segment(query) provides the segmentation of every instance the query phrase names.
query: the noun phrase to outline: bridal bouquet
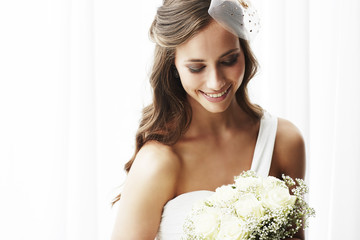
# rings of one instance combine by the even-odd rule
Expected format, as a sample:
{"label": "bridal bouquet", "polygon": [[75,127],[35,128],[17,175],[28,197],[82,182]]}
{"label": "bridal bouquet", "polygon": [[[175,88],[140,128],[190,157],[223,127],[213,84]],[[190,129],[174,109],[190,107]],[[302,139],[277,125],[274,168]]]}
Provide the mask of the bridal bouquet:
{"label": "bridal bouquet", "polygon": [[288,237],[292,237],[302,226],[307,228],[307,219],[315,214],[314,209],[309,207],[304,199],[304,195],[309,190],[303,180],[299,179],[294,180],[287,176],[282,176],[283,180],[270,176],[264,179],[258,176],[252,171],[247,171],[235,178],[235,183],[231,185],[227,185],[217,188],[215,193],[208,198],[196,204],[190,214],[186,219],[183,227],[184,231],[183,239],[204,240],[248,240],[252,239],[257,240],[283,239]]}

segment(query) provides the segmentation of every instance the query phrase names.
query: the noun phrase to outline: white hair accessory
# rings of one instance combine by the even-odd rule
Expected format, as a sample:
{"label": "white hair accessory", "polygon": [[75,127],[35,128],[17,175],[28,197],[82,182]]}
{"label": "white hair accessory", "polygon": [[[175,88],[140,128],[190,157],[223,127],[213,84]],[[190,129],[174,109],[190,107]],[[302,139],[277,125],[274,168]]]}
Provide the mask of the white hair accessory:
{"label": "white hair accessory", "polygon": [[226,29],[234,34],[240,38],[250,41],[256,36],[259,31],[260,27],[260,20],[256,10],[248,0],[212,0],[208,11],[209,15],[221,25]]}

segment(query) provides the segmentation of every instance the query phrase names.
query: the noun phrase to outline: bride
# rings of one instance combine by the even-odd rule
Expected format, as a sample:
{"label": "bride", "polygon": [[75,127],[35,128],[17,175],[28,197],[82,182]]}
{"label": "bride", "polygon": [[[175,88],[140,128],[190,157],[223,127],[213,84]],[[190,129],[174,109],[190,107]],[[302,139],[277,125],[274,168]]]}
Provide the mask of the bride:
{"label": "bride", "polygon": [[[158,11],[150,29],[150,35],[156,44],[150,81],[153,89],[153,103],[144,108],[141,122],[136,135],[136,148],[133,158],[124,166],[128,174],[122,193],[113,201],[118,203],[118,212],[111,240],[125,240],[159,239],[172,240],[181,238],[183,221],[194,203],[211,195],[217,187],[233,183],[234,177],[243,171],[251,169],[264,177],[270,175],[280,178],[283,173],[294,178],[304,178],[305,164],[305,152],[303,139],[298,129],[289,121],[275,117],[259,106],[250,102],[247,92],[247,85],[257,70],[257,62],[249,46],[249,41],[258,31],[258,19],[249,2],[238,0],[165,0]],[[295,239],[304,239],[304,234],[302,229],[297,234]]]}

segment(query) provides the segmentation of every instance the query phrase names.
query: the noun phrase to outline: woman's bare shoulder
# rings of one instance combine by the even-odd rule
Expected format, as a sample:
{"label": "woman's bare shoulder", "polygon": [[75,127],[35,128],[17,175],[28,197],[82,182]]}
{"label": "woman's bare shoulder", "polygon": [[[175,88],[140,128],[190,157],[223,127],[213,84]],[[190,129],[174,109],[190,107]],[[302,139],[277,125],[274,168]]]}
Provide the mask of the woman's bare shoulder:
{"label": "woman's bare shoulder", "polygon": [[149,155],[152,156],[156,155],[159,158],[165,161],[168,159],[172,161],[173,160],[177,160],[178,156],[175,153],[172,146],[169,146],[164,144],[157,141],[147,141],[149,142],[145,143],[139,151],[138,154],[138,156],[145,156]]}
{"label": "woman's bare shoulder", "polygon": [[161,195],[164,197],[163,202],[173,197],[175,193],[175,189],[177,177],[180,170],[180,162],[178,157],[175,153],[171,147],[155,141],[150,141],[145,144],[139,151],[129,172],[127,181],[141,181],[143,186],[150,187],[151,185],[155,188],[159,189],[160,187],[168,191],[163,191]]}
{"label": "woman's bare shoulder", "polygon": [[[283,174],[287,175],[293,178],[300,178],[304,179],[305,175],[305,160],[306,162],[305,143],[303,137],[299,129],[291,122],[285,119],[278,118],[278,126],[275,143],[274,150],[273,160],[275,160],[278,167],[280,175]],[[300,239],[304,239],[304,232],[305,231],[301,230],[294,236]]]}
{"label": "woman's bare shoulder", "polygon": [[[282,118],[278,118],[278,123],[277,136],[277,140],[282,141],[287,145],[292,145],[289,147],[295,147],[299,145],[302,145],[304,142],[302,135],[299,129],[290,121]],[[296,146],[291,146],[294,145]]]}
{"label": "woman's bare shoulder", "polygon": [[178,155],[174,151],[172,147],[155,141],[150,141],[145,144],[139,151],[136,157],[132,168],[137,168],[146,172],[154,171],[158,174],[172,176],[177,175],[180,168],[180,161]]}
{"label": "woman's bare shoulder", "polygon": [[304,178],[305,170],[305,143],[302,135],[300,131],[293,123],[288,120],[282,118],[278,118],[278,125],[275,142],[273,159],[276,160],[281,172],[292,177],[300,178]]}
{"label": "woman's bare shoulder", "polygon": [[154,239],[160,223],[163,207],[167,201],[171,199],[175,196],[177,181],[177,176],[180,170],[180,166],[178,158],[171,147],[165,145],[157,142],[148,142],[142,147],[138,153],[128,174],[119,202],[119,207],[118,214],[113,234],[113,239]]}

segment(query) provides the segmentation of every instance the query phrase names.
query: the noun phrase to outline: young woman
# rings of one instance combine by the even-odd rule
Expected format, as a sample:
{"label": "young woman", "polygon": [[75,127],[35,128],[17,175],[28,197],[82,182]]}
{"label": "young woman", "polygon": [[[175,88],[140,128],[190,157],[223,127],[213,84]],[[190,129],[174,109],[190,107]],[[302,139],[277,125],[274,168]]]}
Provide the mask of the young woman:
{"label": "young woman", "polygon": [[[171,239],[180,239],[184,219],[191,209],[193,203],[211,195],[217,187],[233,183],[235,177],[243,171],[251,169],[263,176],[271,175],[277,177],[284,173],[294,178],[303,178],[305,169],[305,154],[303,138],[296,127],[287,120],[274,117],[259,106],[251,103],[247,93],[247,84],[257,71],[257,62],[246,39],[246,30],[250,34],[252,29],[232,29],[230,24],[226,25],[228,20],[219,21],[208,14],[211,0],[166,0],[159,9],[150,30],[150,35],[156,44],[152,71],[150,79],[153,90],[153,103],[144,109],[141,123],[136,136],[136,148],[134,156],[125,166],[128,175],[122,192],[114,202],[119,201],[119,210],[112,236],[112,240]],[[245,16],[237,14],[234,23],[244,24]],[[295,239],[304,239],[303,231],[299,231]],[[249,3],[238,1],[246,9]],[[231,5],[233,11],[238,10],[239,5]],[[255,13],[249,13],[249,22],[253,19]],[[235,0],[228,0],[232,4]]]}

